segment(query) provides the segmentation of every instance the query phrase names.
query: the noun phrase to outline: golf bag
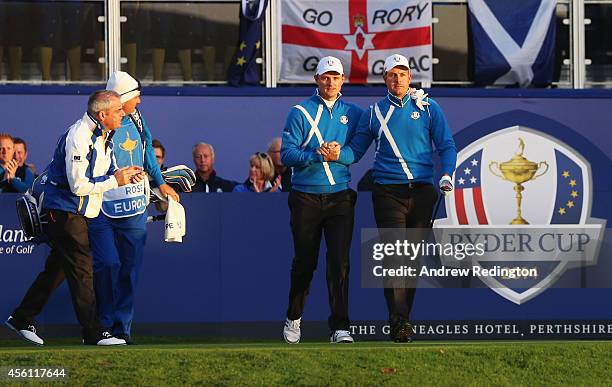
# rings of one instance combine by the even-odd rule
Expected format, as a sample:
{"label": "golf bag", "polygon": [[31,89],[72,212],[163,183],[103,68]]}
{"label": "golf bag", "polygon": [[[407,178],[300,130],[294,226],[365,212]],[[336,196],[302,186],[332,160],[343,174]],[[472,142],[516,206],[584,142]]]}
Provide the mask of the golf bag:
{"label": "golf bag", "polygon": [[42,208],[44,197],[44,185],[46,184],[48,171],[46,169],[42,174],[37,177],[34,181],[31,188],[21,197],[16,202],[16,207],[17,213],[21,227],[26,237],[30,238],[30,242],[37,244],[43,243],[47,241],[47,237],[44,233],[43,226],[46,222],[46,215],[42,212]]}

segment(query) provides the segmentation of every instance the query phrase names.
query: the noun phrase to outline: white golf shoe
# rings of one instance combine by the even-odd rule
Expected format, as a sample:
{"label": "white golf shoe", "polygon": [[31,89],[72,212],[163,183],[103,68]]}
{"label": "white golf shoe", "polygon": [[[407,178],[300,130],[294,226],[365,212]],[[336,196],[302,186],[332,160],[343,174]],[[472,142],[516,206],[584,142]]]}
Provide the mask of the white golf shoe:
{"label": "white golf shoe", "polygon": [[295,320],[291,320],[287,318],[285,324],[283,331],[283,336],[285,341],[290,344],[295,344],[299,343],[301,335],[300,322],[301,324],[301,318]]}
{"label": "white golf shoe", "polygon": [[124,339],[120,339],[113,336],[110,332],[106,331],[101,331],[96,337],[92,337],[87,339],[83,339],[83,344],[88,345],[107,346],[126,345],[126,341]]}
{"label": "white golf shoe", "polygon": [[8,316],[10,317],[5,321],[5,325],[12,330],[19,334],[22,338],[31,343],[38,345],[44,345],[43,339],[37,335],[36,327],[32,324],[21,324],[15,320],[12,316]]}
{"label": "white golf shoe", "polygon": [[332,335],[330,338],[330,343],[352,343],[355,341],[354,340],[351,336],[349,331],[345,330],[336,330]]}
{"label": "white golf shoe", "polygon": [[106,332],[102,332],[101,337],[99,337],[99,341],[95,344],[98,346],[107,346],[122,345],[126,345],[126,341],[122,339],[117,338],[108,332],[104,331]]}

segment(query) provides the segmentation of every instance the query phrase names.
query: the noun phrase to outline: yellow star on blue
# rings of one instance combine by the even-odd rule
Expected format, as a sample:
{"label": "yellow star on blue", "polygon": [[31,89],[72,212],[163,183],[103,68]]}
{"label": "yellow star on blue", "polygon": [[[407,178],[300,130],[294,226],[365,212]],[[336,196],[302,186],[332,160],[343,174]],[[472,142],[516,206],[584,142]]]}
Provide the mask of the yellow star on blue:
{"label": "yellow star on blue", "polygon": [[244,41],[242,41],[239,46],[240,51],[244,50],[247,46],[246,42]]}
{"label": "yellow star on blue", "polygon": [[558,213],[562,215],[563,215],[567,212],[566,211],[564,207],[560,207],[562,208],[559,208]]}
{"label": "yellow star on blue", "polygon": [[261,41],[258,40],[255,44],[255,49],[259,49],[261,45]]}
{"label": "yellow star on blue", "polygon": [[242,56],[238,58],[236,64],[240,66],[242,66],[247,62],[244,56]]}
{"label": "yellow star on blue", "polygon": [[565,170],[567,171],[563,171],[562,175],[565,179],[566,178],[570,176],[569,171]]}

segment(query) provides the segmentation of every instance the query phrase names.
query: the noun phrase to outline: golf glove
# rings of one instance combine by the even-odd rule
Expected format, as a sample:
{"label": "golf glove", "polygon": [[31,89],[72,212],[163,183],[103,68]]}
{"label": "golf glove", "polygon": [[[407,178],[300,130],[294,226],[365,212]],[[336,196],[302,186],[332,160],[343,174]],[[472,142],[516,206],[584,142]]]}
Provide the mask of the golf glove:
{"label": "golf glove", "polygon": [[443,195],[447,195],[445,194],[453,190],[453,186],[452,179],[449,175],[443,175],[439,182],[439,187],[440,191]]}

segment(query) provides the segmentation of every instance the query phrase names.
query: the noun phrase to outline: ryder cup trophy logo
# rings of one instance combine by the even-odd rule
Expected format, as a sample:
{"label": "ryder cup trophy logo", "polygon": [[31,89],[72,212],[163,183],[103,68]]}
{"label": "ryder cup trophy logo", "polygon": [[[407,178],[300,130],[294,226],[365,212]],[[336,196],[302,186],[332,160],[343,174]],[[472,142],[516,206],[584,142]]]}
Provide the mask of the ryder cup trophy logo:
{"label": "ryder cup trophy logo", "polygon": [[[542,161],[538,164],[530,161],[523,156],[525,145],[523,138],[519,138],[519,149],[512,159],[508,161],[500,163],[493,161],[489,163],[489,171],[504,180],[510,181],[515,184],[514,191],[516,192],[517,212],[517,216],[509,224],[529,224],[522,216],[521,208],[522,194],[524,188],[522,184],[541,176],[547,172],[549,167],[546,161]],[[545,168],[540,174],[535,174],[543,165]],[[501,175],[493,169],[494,164],[501,173]]]}
{"label": "ryder cup trophy logo", "polygon": [[[590,164],[582,155],[568,145],[545,133],[522,126],[514,126],[496,131],[473,142],[459,152],[454,178],[455,190],[444,198],[447,218],[435,220],[436,238],[447,238],[453,233],[462,235],[473,241],[479,240],[487,243],[487,254],[471,257],[469,262],[441,261],[446,266],[458,266],[468,264],[486,269],[496,266],[505,267],[536,268],[537,275],[526,278],[479,277],[473,281],[481,282],[503,297],[517,304],[525,303],[553,285],[567,270],[596,264],[598,258],[606,223],[604,219],[591,218],[592,196],[593,190]],[[513,153],[511,146],[519,146]]]}
{"label": "ryder cup trophy logo", "polygon": [[120,144],[120,148],[125,151],[129,153],[130,159],[130,166],[133,166],[133,157],[132,155],[134,150],[136,149],[138,142],[135,140],[130,139],[129,132],[126,132],[127,137],[125,141],[124,142]]}

